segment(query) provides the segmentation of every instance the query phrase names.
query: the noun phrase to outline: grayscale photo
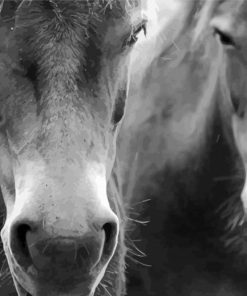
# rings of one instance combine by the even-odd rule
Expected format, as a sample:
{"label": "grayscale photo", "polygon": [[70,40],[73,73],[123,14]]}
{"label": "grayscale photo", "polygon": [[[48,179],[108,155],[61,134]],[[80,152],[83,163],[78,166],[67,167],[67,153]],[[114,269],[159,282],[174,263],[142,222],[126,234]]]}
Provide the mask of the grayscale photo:
{"label": "grayscale photo", "polygon": [[247,0],[0,0],[0,296],[247,296]]}

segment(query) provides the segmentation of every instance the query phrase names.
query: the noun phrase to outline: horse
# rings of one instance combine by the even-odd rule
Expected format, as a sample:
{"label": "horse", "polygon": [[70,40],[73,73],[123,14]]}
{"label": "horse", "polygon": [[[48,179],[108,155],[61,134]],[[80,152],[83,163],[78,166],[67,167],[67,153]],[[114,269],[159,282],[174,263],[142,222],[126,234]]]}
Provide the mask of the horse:
{"label": "horse", "polygon": [[[116,151],[116,140],[122,118],[125,112],[125,105],[128,88],[130,60],[133,48],[141,32],[145,32],[150,12],[155,12],[154,1],[138,0],[71,0],[67,1],[55,0],[1,0],[0,33],[1,37],[0,50],[0,168],[1,208],[5,208],[6,213],[1,232],[4,251],[15,287],[19,296],[66,295],[123,295],[125,288],[124,270],[125,266],[124,260],[126,249],[124,241],[124,226],[125,216],[123,204],[116,185],[113,168]],[[15,293],[2,287],[2,295]]]}
{"label": "horse", "polygon": [[[245,32],[247,27],[246,17],[247,13],[247,1],[239,1],[236,3],[232,1],[226,0],[217,6],[213,6],[214,10],[211,19],[210,24],[214,29],[215,33],[219,36],[220,41],[223,47],[224,63],[221,72],[221,82],[223,85],[224,93],[232,107],[233,111],[232,123],[234,132],[234,137],[246,171],[247,165],[246,167],[247,162],[246,153],[247,150],[246,143],[247,136],[246,131],[246,85],[245,85],[247,69],[246,62],[247,58],[246,47],[247,36]],[[241,197],[245,210],[247,207],[247,183],[245,178],[244,186]]]}
{"label": "horse", "polygon": [[126,113],[118,139],[120,148],[117,152],[121,171],[123,195],[130,201],[128,211],[130,223],[128,237],[128,296],[140,296],[162,295],[175,296],[214,295],[219,296],[246,295],[247,288],[246,279],[247,264],[246,225],[243,211],[246,206],[246,97],[245,93],[246,53],[246,24],[247,1],[181,1],[181,8],[177,10],[170,24],[161,30],[159,54],[149,65],[145,73],[138,76],[138,69],[134,73],[131,82]]}

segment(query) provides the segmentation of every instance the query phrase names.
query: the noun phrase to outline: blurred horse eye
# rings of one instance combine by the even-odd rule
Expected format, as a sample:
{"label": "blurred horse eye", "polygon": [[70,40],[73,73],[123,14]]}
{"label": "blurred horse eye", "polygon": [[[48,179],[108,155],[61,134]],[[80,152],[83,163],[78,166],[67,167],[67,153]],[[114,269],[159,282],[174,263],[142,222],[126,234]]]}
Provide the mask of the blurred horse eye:
{"label": "blurred horse eye", "polygon": [[215,28],[215,35],[217,35],[220,41],[224,46],[231,47],[236,47],[236,45],[234,40],[231,35],[226,32],[221,31],[219,28]]}

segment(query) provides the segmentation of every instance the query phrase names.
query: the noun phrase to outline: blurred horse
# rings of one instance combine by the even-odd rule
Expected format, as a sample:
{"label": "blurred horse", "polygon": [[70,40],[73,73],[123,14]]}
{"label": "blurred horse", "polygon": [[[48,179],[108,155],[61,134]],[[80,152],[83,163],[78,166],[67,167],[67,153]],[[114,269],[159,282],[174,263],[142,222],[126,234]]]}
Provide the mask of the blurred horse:
{"label": "blurred horse", "polygon": [[[123,180],[122,185],[122,193],[129,202],[129,227],[128,296],[166,295],[171,296],[208,295],[227,296],[246,295],[247,287],[246,279],[247,265],[244,213],[241,198],[246,206],[247,187],[245,177],[247,155],[246,94],[246,31],[247,1],[209,1],[180,1],[180,6],[169,23],[161,29],[156,49],[159,53],[155,59],[151,61],[144,75],[134,68],[131,82],[128,105],[119,140],[119,166]],[[142,55],[148,57],[143,48],[141,48]],[[135,63],[140,58],[137,53]]]}

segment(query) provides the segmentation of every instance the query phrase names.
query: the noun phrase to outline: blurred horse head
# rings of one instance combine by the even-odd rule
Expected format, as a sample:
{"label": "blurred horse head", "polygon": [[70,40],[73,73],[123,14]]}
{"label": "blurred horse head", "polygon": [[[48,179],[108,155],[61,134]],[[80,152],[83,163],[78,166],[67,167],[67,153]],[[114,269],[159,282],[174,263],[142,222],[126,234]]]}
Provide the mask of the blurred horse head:
{"label": "blurred horse head", "polygon": [[[156,37],[156,45],[145,53],[146,48],[143,42],[136,47],[143,55],[135,55],[136,61],[150,65],[138,74],[138,68],[133,69],[127,108],[119,139],[119,154],[123,178],[123,193],[130,202],[129,213],[135,226],[131,225],[129,245],[131,249],[129,253],[132,279],[129,286],[129,295],[154,295],[162,293],[171,296],[204,295],[212,293],[219,296],[246,295],[246,285],[244,279],[246,275],[246,240],[243,227],[244,215],[240,197],[244,179],[244,151],[245,143],[237,134],[237,127],[244,136],[245,129],[242,110],[245,105],[241,100],[245,97],[244,29],[242,33],[242,46],[238,46],[233,37],[240,34],[240,27],[244,28],[245,1],[181,1],[170,18]],[[233,35],[223,31],[223,26],[229,22],[230,16],[232,28],[236,30]],[[147,59],[156,54],[155,50],[159,51],[155,58]]]}

